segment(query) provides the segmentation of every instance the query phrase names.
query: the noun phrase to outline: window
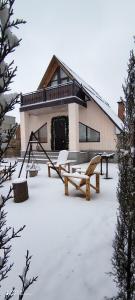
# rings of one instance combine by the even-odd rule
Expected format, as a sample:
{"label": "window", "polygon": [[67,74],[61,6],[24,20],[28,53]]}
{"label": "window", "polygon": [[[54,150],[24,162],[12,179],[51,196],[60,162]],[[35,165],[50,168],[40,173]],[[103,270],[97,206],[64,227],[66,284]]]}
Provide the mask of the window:
{"label": "window", "polygon": [[61,79],[61,84],[63,84],[69,82],[68,78],[65,78]]}
{"label": "window", "polygon": [[86,126],[80,123],[79,124],[79,141],[82,142],[86,142]]}
{"label": "window", "polygon": [[46,123],[38,129],[35,133],[36,136],[39,142],[43,143],[47,143],[47,123]]}
{"label": "window", "polygon": [[57,86],[58,84],[57,80],[53,81],[52,80],[50,84],[53,88],[53,86]]}
{"label": "window", "polygon": [[56,86],[58,83],[58,73],[56,72],[53,77],[50,83],[51,86]]}
{"label": "window", "polygon": [[49,86],[57,86],[57,85],[66,83],[70,81],[71,81],[71,80],[63,70],[64,69],[58,68],[56,71],[49,84]]}
{"label": "window", "polygon": [[60,75],[61,79],[67,77],[66,73],[61,69],[60,70]]}
{"label": "window", "polygon": [[87,126],[80,122],[79,123],[79,142],[100,142],[100,132],[97,131]]}
{"label": "window", "polygon": [[52,81],[54,81],[58,80],[58,75],[59,74],[55,73],[52,79]]}

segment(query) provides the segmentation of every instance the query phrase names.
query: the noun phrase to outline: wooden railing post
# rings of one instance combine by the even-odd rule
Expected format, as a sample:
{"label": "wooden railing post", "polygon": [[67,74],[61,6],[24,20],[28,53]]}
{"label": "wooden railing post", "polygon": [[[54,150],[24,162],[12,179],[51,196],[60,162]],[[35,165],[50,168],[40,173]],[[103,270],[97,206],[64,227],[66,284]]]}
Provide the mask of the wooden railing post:
{"label": "wooden railing post", "polygon": [[46,89],[44,87],[43,92],[43,101],[46,101]]}
{"label": "wooden railing post", "polygon": [[75,82],[73,78],[73,80],[72,91],[74,97],[75,93]]}
{"label": "wooden railing post", "polygon": [[23,106],[23,96],[21,92],[21,106]]}

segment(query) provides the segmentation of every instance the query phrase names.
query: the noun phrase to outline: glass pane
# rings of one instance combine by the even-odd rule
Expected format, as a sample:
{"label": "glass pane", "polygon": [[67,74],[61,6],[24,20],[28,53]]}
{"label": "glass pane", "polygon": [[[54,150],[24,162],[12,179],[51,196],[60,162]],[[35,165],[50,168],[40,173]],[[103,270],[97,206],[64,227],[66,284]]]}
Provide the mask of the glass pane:
{"label": "glass pane", "polygon": [[58,84],[57,79],[56,81],[52,81],[50,82],[50,86],[57,86]]}
{"label": "glass pane", "polygon": [[[36,133],[35,131],[35,135],[37,139],[39,138],[38,135],[38,130]],[[34,139],[35,141],[35,138]]]}
{"label": "glass pane", "polygon": [[52,81],[54,81],[58,79],[58,73],[56,72],[52,78]]}
{"label": "glass pane", "polygon": [[100,141],[100,133],[96,131],[95,130],[88,127],[87,128],[87,141],[90,142],[96,142]]}
{"label": "glass pane", "polygon": [[35,132],[35,135],[39,141],[39,142],[43,143],[47,143],[47,124],[45,124],[45,125],[40,128],[40,129]]}
{"label": "glass pane", "polygon": [[64,78],[66,79],[61,79],[61,84],[67,83],[68,82],[68,78]]}
{"label": "glass pane", "polygon": [[43,126],[39,131],[39,140],[42,142],[47,142],[47,125]]}
{"label": "glass pane", "polygon": [[60,78],[63,78],[68,77],[66,73],[61,69],[60,70]]}
{"label": "glass pane", "polygon": [[86,126],[80,123],[79,126],[79,141],[82,142],[86,142]]}

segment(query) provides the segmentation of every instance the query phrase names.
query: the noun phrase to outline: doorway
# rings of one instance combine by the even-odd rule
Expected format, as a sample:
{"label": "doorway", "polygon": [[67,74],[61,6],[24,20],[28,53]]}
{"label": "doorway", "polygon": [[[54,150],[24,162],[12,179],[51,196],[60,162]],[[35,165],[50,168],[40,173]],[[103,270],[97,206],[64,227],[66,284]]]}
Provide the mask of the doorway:
{"label": "doorway", "polygon": [[51,149],[56,151],[68,149],[68,117],[66,116],[58,116],[60,117],[56,117],[52,118],[52,122],[51,142]]}

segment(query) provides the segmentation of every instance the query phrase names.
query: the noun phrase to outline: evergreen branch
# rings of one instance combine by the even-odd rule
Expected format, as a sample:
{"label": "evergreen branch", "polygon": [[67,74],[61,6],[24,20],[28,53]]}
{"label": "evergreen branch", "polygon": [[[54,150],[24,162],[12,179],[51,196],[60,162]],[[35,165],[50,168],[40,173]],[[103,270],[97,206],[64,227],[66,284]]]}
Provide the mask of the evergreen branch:
{"label": "evergreen branch", "polygon": [[15,288],[13,287],[11,292],[6,294],[4,298],[4,300],[9,300],[14,296],[15,292]]}
{"label": "evergreen branch", "polygon": [[19,296],[18,300],[22,300],[27,290],[33,283],[37,281],[38,276],[30,278],[31,279],[27,279],[28,272],[30,268],[31,260],[32,256],[29,255],[29,251],[27,249],[26,258],[25,256],[26,260],[24,270],[23,269],[23,274],[21,275],[19,275],[20,280],[21,278],[22,287],[21,292]]}
{"label": "evergreen branch", "polygon": [[[14,67],[14,60],[9,63],[4,63],[9,54],[13,53],[19,45],[22,39],[18,39],[12,32],[13,29],[18,29],[20,25],[26,23],[22,19],[18,19],[14,20],[13,17],[14,14],[13,7],[15,0],[0,0],[0,9],[2,17],[0,20],[0,101],[0,127],[4,119],[6,113],[14,109],[15,104],[20,103],[20,96],[19,94],[15,96],[9,101],[4,102],[3,93],[4,93],[10,90],[10,85],[13,81],[16,75],[17,67]],[[14,264],[8,264],[10,254],[12,247],[10,243],[15,238],[20,237],[21,233],[25,226],[23,226],[16,230],[12,227],[5,226],[7,221],[6,218],[7,214],[4,209],[7,201],[13,196],[11,194],[14,187],[10,187],[8,194],[0,197],[0,261],[0,282],[6,278],[11,270]],[[25,293],[29,286],[33,284],[37,279],[37,277],[34,277],[28,280],[27,280],[26,276],[29,270],[31,258],[27,250],[25,271],[24,277],[20,276],[22,283],[22,289],[18,299],[22,299]],[[0,139],[0,161],[1,163],[6,152],[9,147],[10,142],[16,130],[16,125],[8,134],[6,139],[7,144],[3,150],[3,141],[4,140]],[[15,169],[17,163],[16,162],[5,169],[2,175],[0,180],[0,184],[6,181],[14,173]],[[13,288],[10,293],[7,293],[3,299],[8,300],[14,296],[15,292],[15,288]]]}

